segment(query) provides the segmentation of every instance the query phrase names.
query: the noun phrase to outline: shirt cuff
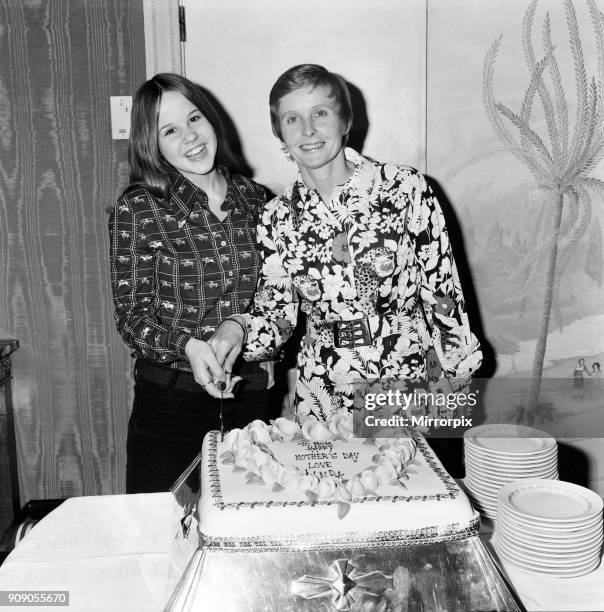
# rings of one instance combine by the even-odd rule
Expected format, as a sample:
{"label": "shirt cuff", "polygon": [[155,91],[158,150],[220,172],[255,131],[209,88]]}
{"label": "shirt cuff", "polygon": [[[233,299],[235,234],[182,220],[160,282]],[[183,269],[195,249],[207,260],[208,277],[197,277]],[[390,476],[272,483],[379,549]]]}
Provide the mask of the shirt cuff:
{"label": "shirt cuff", "polygon": [[168,339],[168,346],[171,351],[177,356],[178,360],[184,361],[188,361],[185,351],[185,346],[189,339],[193,337],[189,334],[176,330],[169,332]]}

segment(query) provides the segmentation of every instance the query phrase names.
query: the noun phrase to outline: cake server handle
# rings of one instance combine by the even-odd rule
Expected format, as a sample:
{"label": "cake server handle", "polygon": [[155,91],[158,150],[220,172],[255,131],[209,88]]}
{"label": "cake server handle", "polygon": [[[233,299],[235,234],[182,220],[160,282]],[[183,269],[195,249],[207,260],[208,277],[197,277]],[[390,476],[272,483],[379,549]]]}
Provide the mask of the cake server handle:
{"label": "cake server handle", "polygon": [[224,439],[224,426],[223,403],[223,399],[224,391],[226,387],[226,382],[218,382],[217,385],[220,392],[220,405],[219,409],[220,429],[220,435],[221,443]]}

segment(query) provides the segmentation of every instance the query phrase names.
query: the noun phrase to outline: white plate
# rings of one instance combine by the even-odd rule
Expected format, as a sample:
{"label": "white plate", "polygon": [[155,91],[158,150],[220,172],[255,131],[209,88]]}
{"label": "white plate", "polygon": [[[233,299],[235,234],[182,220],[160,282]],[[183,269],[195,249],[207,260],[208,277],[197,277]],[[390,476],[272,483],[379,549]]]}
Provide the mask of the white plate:
{"label": "white plate", "polygon": [[602,548],[604,540],[600,539],[595,540],[589,538],[585,540],[569,540],[561,542],[552,542],[546,539],[532,538],[525,534],[521,534],[517,532],[511,532],[498,524],[497,527],[501,538],[510,543],[525,549],[539,551],[540,554],[553,554],[576,555],[584,554],[586,551],[593,552],[599,552]]}
{"label": "white plate", "polygon": [[[558,445],[551,446],[545,445],[539,452],[528,455],[519,455],[513,452],[507,453],[505,452],[494,454],[492,449],[481,447],[466,441],[464,448],[464,452],[478,457],[483,457],[495,464],[504,461],[508,461],[519,465],[523,465],[528,462],[535,461],[541,461],[550,457],[555,457],[558,453]],[[513,440],[526,440],[527,438],[504,438],[513,445]],[[486,440],[502,440],[502,438],[483,438]],[[547,438],[534,438],[540,440],[544,440]]]}
{"label": "white plate", "polygon": [[478,459],[471,455],[466,455],[465,460],[465,465],[466,469],[471,469],[487,473],[524,473],[533,470],[540,470],[557,467],[558,461],[556,455],[546,460],[538,462],[523,462],[519,463],[505,462],[497,463],[489,461],[488,458]]}
{"label": "white plate", "polygon": [[[548,518],[532,515],[528,515],[502,502],[501,498],[498,493],[498,498],[497,503],[504,513],[512,519],[523,523],[529,525],[560,532],[575,531],[584,529],[590,526],[602,524],[602,510],[595,512],[594,514],[561,520],[556,518]],[[519,480],[502,486],[499,493],[512,484],[518,484],[524,481]],[[563,482],[558,480],[551,480],[551,482]],[[550,513],[557,511],[550,509]],[[526,480],[528,483],[531,479]]]}
{"label": "white plate", "polygon": [[508,553],[501,548],[497,546],[497,553],[501,559],[527,573],[539,575],[566,578],[572,578],[582,576],[590,573],[600,565],[600,558],[595,559],[592,563],[582,567],[566,569],[552,569],[525,563],[515,558],[512,554]]}
{"label": "white plate", "polygon": [[516,515],[530,519],[536,519],[537,523],[544,520],[551,523],[565,523],[580,522],[591,518],[602,512],[603,504],[602,498],[587,488],[563,481],[543,479],[527,479],[506,484],[499,492],[499,504]]}
{"label": "white plate", "polygon": [[501,475],[493,473],[491,475],[466,467],[466,478],[470,478],[478,483],[484,483],[485,485],[502,486],[516,480],[529,479],[552,479],[557,478],[558,472],[556,466],[551,466],[547,469],[536,471],[530,471],[520,474],[509,474]]}
{"label": "white plate", "polygon": [[576,527],[566,529],[552,528],[547,525],[543,526],[535,522],[527,522],[515,520],[498,506],[498,523],[505,525],[509,529],[518,533],[542,540],[551,542],[580,541],[589,540],[593,541],[602,537],[602,530],[601,519],[596,523],[588,524]]}
{"label": "white plate", "polygon": [[[474,493],[482,497],[487,498],[497,504],[499,491],[505,486],[506,486],[511,482],[518,482],[522,480],[517,478],[503,482],[491,481],[493,482],[486,482],[476,478],[471,475],[466,475],[465,481],[469,489]],[[555,472],[549,477],[553,480],[557,479],[558,474]]]}
{"label": "white plate", "polygon": [[472,507],[476,510],[482,515],[487,517],[487,518],[495,520],[497,516],[497,507],[487,503],[486,504],[468,494]]}
{"label": "white plate", "polygon": [[494,424],[475,427],[468,430],[463,434],[467,444],[476,448],[487,450],[496,455],[519,455],[528,456],[542,453],[556,446],[556,441],[550,434],[533,428],[520,425],[504,424]]}
{"label": "white plate", "polygon": [[465,459],[469,457],[473,460],[479,462],[483,462],[487,464],[498,465],[505,464],[515,466],[521,466],[537,464],[553,460],[557,461],[557,446],[539,453],[528,456],[527,455],[503,454],[494,454],[490,449],[483,449],[466,443],[464,450]]}
{"label": "white plate", "polygon": [[535,470],[546,469],[549,467],[557,467],[559,458],[555,455],[549,458],[543,460],[531,462],[527,461],[521,462],[494,462],[488,457],[479,458],[467,453],[464,458],[464,462],[466,469],[470,468],[488,473],[495,472],[507,472],[505,473],[516,472],[523,473],[530,470]]}
{"label": "white plate", "polygon": [[579,558],[570,558],[550,556],[546,555],[544,558],[535,554],[532,551],[528,552],[515,546],[506,539],[502,538],[498,535],[494,539],[495,544],[510,555],[514,555],[514,558],[524,563],[531,564],[552,569],[566,568],[571,569],[591,564],[596,559],[600,559],[600,547],[589,552],[583,555]]}
{"label": "white plate", "polygon": [[602,539],[593,540],[586,542],[572,542],[562,545],[550,545],[541,542],[535,543],[515,532],[509,531],[504,527],[498,524],[496,529],[499,539],[531,556],[555,559],[557,557],[562,557],[567,560],[580,559],[593,554],[599,554],[602,547]]}
{"label": "white plate", "polygon": [[485,499],[497,506],[498,494],[498,488],[490,488],[488,489],[478,484],[471,479],[466,477],[465,481],[468,489],[473,495],[481,499]]}
{"label": "white plate", "polygon": [[534,531],[542,535],[548,535],[552,537],[581,537],[586,534],[592,534],[596,537],[602,530],[602,515],[598,514],[591,518],[575,522],[569,521],[564,523],[548,521],[544,519],[536,518],[528,518],[514,513],[502,505],[498,503],[498,512],[502,520],[519,528],[529,532]]}

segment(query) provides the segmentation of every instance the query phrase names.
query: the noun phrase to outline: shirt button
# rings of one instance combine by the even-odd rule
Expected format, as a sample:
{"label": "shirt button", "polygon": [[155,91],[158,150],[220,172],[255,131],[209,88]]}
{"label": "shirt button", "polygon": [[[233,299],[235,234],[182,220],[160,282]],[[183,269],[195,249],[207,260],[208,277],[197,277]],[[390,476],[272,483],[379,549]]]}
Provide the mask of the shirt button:
{"label": "shirt button", "polygon": [[221,243],[221,246],[227,246],[227,242],[223,240]]}

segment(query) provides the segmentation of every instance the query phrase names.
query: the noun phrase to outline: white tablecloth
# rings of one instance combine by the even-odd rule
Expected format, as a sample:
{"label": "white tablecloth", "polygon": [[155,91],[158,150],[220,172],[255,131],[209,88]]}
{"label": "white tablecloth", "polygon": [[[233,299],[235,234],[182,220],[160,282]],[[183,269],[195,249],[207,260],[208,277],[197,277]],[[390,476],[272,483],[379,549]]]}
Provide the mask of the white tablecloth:
{"label": "white tablecloth", "polygon": [[[34,611],[67,609],[71,612],[153,612],[162,610],[174,585],[168,584],[169,554],[171,544],[177,529],[178,514],[173,496],[168,493],[155,494],[82,497],[69,499],[37,524],[9,555],[0,569],[0,590],[70,590],[70,608],[49,608],[31,607]],[[18,610],[30,609],[20,606]]]}
{"label": "white tablecloth", "polygon": [[553,612],[564,611],[573,612],[604,611],[604,564],[600,563],[599,567],[591,573],[584,576],[573,578],[560,578],[531,574],[524,572],[510,564],[499,560],[491,544],[488,549],[500,565],[528,612],[537,611]]}
{"label": "white tablecloth", "polygon": [[[175,578],[169,575],[169,554],[177,530],[180,512],[171,493],[71,498],[36,525],[0,567],[0,590],[70,590],[70,608],[53,608],[53,610],[67,609],[71,612],[153,612],[162,610],[175,584]],[[560,579],[529,575],[503,562],[503,567],[527,610],[599,610],[604,610],[604,566],[581,578]],[[31,607],[34,612],[49,608]]]}

